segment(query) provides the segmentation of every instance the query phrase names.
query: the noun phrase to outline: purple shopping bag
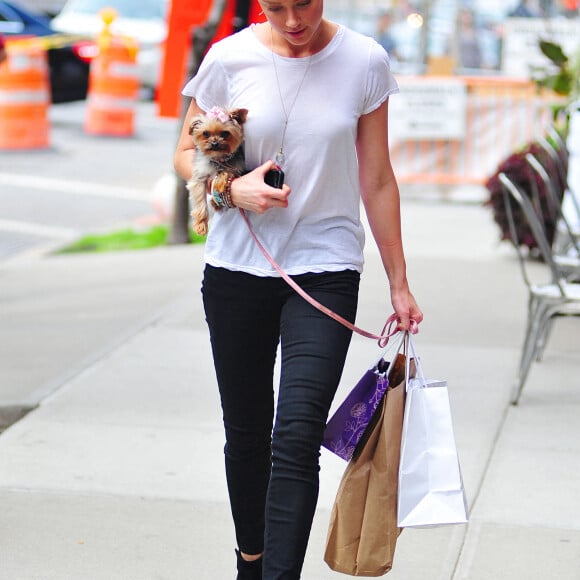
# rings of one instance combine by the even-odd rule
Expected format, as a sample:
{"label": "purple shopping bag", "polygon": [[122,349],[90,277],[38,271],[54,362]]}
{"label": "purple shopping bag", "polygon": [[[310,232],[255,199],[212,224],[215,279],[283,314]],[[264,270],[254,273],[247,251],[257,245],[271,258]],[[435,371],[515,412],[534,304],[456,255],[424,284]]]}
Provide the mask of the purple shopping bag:
{"label": "purple shopping bag", "polygon": [[324,434],[322,445],[346,461],[350,461],[357,446],[374,413],[379,405],[387,389],[388,383],[387,375],[389,364],[382,358],[371,369],[367,370],[328,422]]}

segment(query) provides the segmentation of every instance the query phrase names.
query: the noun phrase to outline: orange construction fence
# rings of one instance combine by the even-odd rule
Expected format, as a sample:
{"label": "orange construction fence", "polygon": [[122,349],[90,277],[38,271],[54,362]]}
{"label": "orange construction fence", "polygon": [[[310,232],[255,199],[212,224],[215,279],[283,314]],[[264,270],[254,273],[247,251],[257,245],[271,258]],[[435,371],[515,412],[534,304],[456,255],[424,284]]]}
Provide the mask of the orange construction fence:
{"label": "orange construction fence", "polygon": [[[464,115],[464,129],[461,135],[450,138],[439,138],[435,135],[416,138],[407,138],[397,135],[397,119],[391,119],[390,141],[391,159],[399,182],[414,184],[482,184],[495,172],[499,163],[512,153],[543,134],[543,129],[549,125],[552,113],[549,106],[555,102],[554,96],[540,95],[536,87],[531,81],[493,77],[440,77],[441,85],[447,81],[464,83],[465,89],[464,107],[462,111],[453,110],[442,113],[450,119],[458,115]],[[429,77],[400,77],[401,95],[394,96],[391,100],[405,98],[405,88],[406,80],[416,83],[437,83],[439,78]],[[430,95],[428,88],[424,95]],[[407,103],[403,102],[402,107],[406,107]],[[411,109],[409,115],[414,115]]]}
{"label": "orange construction fence", "polygon": [[50,102],[50,86],[46,50],[34,46],[7,42],[7,60],[0,65],[0,149],[33,149],[49,147],[49,128],[48,109]]}

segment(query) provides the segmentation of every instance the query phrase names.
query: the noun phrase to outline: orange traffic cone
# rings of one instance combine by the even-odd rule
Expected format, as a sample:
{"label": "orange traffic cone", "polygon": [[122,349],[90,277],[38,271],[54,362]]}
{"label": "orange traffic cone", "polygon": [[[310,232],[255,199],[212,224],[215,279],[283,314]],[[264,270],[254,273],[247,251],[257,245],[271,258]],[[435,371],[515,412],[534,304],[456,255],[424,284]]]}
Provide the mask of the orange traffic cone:
{"label": "orange traffic cone", "polygon": [[50,104],[50,88],[46,50],[26,42],[7,42],[7,60],[0,65],[0,149],[30,149],[45,148],[49,146],[49,131],[48,108]]}
{"label": "orange traffic cone", "polygon": [[101,13],[105,26],[98,40],[99,53],[91,63],[87,101],[87,114],[85,120],[85,131],[92,135],[131,136],[134,132],[135,109],[140,85],[136,68],[137,47],[134,41],[125,37],[113,36],[110,32],[110,26],[115,16],[114,10],[106,10]]}

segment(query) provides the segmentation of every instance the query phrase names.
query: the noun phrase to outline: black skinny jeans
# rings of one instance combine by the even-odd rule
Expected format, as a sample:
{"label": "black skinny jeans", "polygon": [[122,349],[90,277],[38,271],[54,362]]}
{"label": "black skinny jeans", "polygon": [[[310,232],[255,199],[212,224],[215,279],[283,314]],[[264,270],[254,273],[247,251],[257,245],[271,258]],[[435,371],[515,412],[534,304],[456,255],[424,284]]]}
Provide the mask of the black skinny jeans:
{"label": "black skinny jeans", "polygon": [[[205,271],[202,290],[222,405],[226,439],[225,450],[226,475],[237,541],[241,551],[250,554],[264,553],[263,580],[295,580],[300,576],[318,496],[320,447],[330,406],[339,382],[352,332],[317,310],[296,294],[282,279],[260,277],[208,266]],[[358,272],[347,270],[343,272],[299,275],[293,278],[313,297],[350,321],[355,320],[360,276]],[[281,344],[281,373],[274,428],[274,366],[279,340]]]}

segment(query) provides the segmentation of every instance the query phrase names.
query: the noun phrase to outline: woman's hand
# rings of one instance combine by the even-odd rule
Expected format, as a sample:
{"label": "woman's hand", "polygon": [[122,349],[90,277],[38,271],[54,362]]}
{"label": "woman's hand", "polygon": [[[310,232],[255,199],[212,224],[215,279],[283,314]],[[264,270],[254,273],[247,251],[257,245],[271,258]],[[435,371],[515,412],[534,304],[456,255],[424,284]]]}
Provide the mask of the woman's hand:
{"label": "woman's hand", "polygon": [[233,203],[238,207],[260,214],[264,213],[268,210],[276,207],[285,209],[288,205],[288,196],[291,190],[285,183],[281,189],[274,188],[264,183],[264,177],[269,170],[275,167],[275,163],[270,160],[246,174],[233,180],[231,186],[231,195]]}
{"label": "woman's hand", "polygon": [[[418,325],[423,321],[423,314],[418,305],[414,297],[408,288],[397,290],[391,289],[391,302],[398,320],[397,326],[397,330],[409,330],[413,333],[418,332]],[[415,324],[411,324],[412,320]]]}

